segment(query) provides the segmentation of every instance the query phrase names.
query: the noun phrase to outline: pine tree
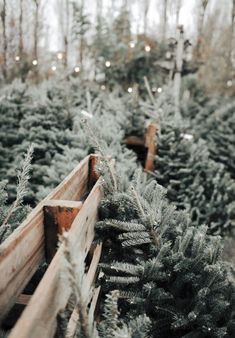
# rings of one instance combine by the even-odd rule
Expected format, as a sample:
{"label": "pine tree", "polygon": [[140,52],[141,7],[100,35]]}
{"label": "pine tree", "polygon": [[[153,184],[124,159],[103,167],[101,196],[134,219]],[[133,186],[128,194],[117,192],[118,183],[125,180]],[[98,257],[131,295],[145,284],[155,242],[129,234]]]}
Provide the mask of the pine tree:
{"label": "pine tree", "polygon": [[158,138],[158,149],[155,164],[156,166],[155,175],[157,182],[167,188],[167,196],[169,200],[175,203],[178,209],[187,209],[190,213],[193,224],[197,225],[204,224],[208,225],[211,234],[225,234],[234,229],[235,223],[235,206],[234,202],[235,192],[235,183],[226,172],[224,166],[211,160],[206,145],[202,140],[197,142],[186,138],[194,136],[188,133],[178,126],[166,125],[162,127],[162,132]]}
{"label": "pine tree", "polygon": [[198,337],[202,338],[213,337],[233,337],[235,328],[234,323],[234,287],[229,280],[228,274],[220,258],[221,247],[219,239],[206,234],[207,230],[205,226],[193,227],[187,214],[175,210],[174,206],[168,203],[165,197],[166,191],[153,180],[148,182],[147,177],[137,173],[128,190],[116,192],[107,196],[101,206],[101,215],[102,221],[98,222],[97,229],[104,243],[104,252],[101,267],[105,274],[102,285],[105,291],[120,290],[119,302],[120,312],[125,319],[147,314],[151,321],[150,337],[164,338],[169,337]]}

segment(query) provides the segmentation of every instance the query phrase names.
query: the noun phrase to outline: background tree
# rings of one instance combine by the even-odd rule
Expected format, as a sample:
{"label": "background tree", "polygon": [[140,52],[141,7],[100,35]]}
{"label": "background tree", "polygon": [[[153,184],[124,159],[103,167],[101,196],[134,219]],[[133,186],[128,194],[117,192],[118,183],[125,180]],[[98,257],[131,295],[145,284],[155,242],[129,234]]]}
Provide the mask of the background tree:
{"label": "background tree", "polygon": [[3,49],[2,47],[3,53],[3,67],[2,65],[3,72],[3,76],[6,80],[7,74],[7,48],[8,44],[7,37],[7,30],[6,23],[7,13],[6,0],[2,0],[1,6],[1,10],[0,15],[1,15],[2,31],[2,35]]}

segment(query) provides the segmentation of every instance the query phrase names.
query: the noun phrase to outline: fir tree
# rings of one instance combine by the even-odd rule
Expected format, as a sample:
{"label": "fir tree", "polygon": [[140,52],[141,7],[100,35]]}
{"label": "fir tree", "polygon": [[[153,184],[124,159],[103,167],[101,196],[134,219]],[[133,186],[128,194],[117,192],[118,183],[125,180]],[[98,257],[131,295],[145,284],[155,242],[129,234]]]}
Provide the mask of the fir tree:
{"label": "fir tree", "polygon": [[18,183],[16,187],[16,199],[11,203],[13,204],[8,205],[8,194],[6,190],[7,182],[0,182],[0,243],[2,242],[16,229],[26,216],[30,209],[29,207],[24,205],[24,200],[27,195],[28,191],[28,186],[29,174],[31,167],[31,162],[33,150],[33,146],[31,146],[26,153],[25,158],[23,162],[22,167],[18,174]]}
{"label": "fir tree", "polygon": [[146,314],[151,321],[150,337],[198,337],[202,338],[213,337],[234,337],[234,287],[229,281],[228,275],[224,266],[220,259],[221,248],[219,239],[206,234],[207,230],[206,226],[193,227],[187,214],[176,211],[174,207],[168,203],[164,196],[167,192],[154,181],[148,182],[146,176],[137,173],[128,190],[123,192],[119,191],[107,196],[101,206],[101,217],[105,219],[97,224],[97,230],[101,235],[104,242],[104,252],[101,266],[106,275],[103,285],[105,291],[118,289],[120,293],[119,302],[121,316],[130,318]]}

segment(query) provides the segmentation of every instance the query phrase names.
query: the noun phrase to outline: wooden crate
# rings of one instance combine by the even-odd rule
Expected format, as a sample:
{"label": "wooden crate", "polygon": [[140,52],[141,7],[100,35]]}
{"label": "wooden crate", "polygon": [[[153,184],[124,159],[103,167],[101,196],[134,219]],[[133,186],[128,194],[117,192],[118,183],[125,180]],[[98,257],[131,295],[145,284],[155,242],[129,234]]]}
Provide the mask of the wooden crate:
{"label": "wooden crate", "polygon": [[125,143],[131,148],[136,149],[137,154],[138,153],[143,153],[144,155],[144,159],[140,158],[144,163],[143,164],[145,170],[148,171],[154,171],[154,164],[157,146],[156,139],[157,129],[157,125],[154,123],[150,123],[147,128],[144,137],[130,136],[126,138]]}
{"label": "wooden crate", "polygon": [[[58,233],[62,233],[63,228],[69,230],[68,235],[70,244],[73,250],[77,250],[78,255],[87,256],[94,238],[94,229],[97,218],[98,208],[102,195],[101,181],[97,176],[94,169],[97,159],[96,155],[90,155],[83,160],[65,179],[59,186],[55,189],[30,213],[25,221],[6,240],[0,247],[0,318],[3,322],[10,309],[17,303],[26,305],[24,310],[10,334],[10,338],[47,338],[55,336],[58,315],[67,305],[71,292],[70,287],[64,287],[66,281],[61,278],[61,259],[63,259],[63,244],[57,249]],[[40,264],[47,261],[49,265],[35,292],[31,295],[21,294]],[[101,244],[92,250],[92,255],[86,276],[87,282],[87,288],[91,288],[94,281],[101,252]],[[96,289],[91,304],[94,309],[98,295],[99,289]],[[73,314],[69,323],[69,330],[73,332],[75,314]]]}

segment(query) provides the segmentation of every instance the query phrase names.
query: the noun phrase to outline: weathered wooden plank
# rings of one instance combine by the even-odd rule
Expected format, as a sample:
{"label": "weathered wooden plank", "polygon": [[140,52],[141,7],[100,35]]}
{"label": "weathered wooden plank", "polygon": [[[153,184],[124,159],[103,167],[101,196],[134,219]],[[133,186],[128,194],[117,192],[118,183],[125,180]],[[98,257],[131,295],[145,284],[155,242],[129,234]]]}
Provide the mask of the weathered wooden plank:
{"label": "weathered wooden plank", "polygon": [[43,206],[44,214],[44,221],[45,243],[45,254],[47,263],[50,263],[57,250],[58,240],[58,235],[62,234],[63,230],[69,230],[74,220],[78,213],[81,209],[83,203],[80,201],[55,200],[50,200]]}
{"label": "weathered wooden plank", "polygon": [[154,164],[156,152],[156,138],[157,126],[155,123],[151,123],[148,127],[146,132],[145,141],[145,145],[147,148],[147,154],[145,164],[145,170],[150,171],[154,171]]}
{"label": "weathered wooden plank", "polygon": [[15,302],[18,296],[22,291],[36,271],[39,265],[44,259],[45,244],[44,241],[43,207],[48,200],[57,199],[81,200],[85,193],[88,185],[89,167],[90,156],[88,156],[72,171],[58,187],[54,190],[31,212],[23,223],[0,246],[0,320],[4,317]]}
{"label": "weathered wooden plank", "polygon": [[[63,273],[63,264],[64,260],[63,255],[63,243],[58,250],[46,272],[42,280],[20,318],[11,333],[9,338],[53,338],[56,328],[56,318],[59,312],[66,307],[71,292],[67,278],[69,277]],[[71,250],[77,252],[78,255],[86,256],[91,245],[94,235],[94,229],[98,214],[98,208],[102,195],[102,186],[99,179],[98,181],[85,201],[80,211],[74,221],[68,235]],[[92,279],[94,266],[95,262],[89,275],[89,281]],[[93,259],[96,263],[97,257]]]}
{"label": "weathered wooden plank", "polygon": [[125,142],[127,145],[134,146],[145,146],[145,142],[144,138],[142,138],[135,136],[130,136],[126,138]]}
{"label": "weathered wooden plank", "polygon": [[17,299],[16,302],[16,304],[25,305],[27,305],[29,302],[32,296],[33,295],[21,294],[20,294]]}
{"label": "weathered wooden plank", "polygon": [[[69,321],[66,333],[65,338],[73,338],[76,336],[76,332],[79,319],[79,315],[77,309],[78,308],[75,308],[69,320]],[[89,310],[89,317],[92,317],[92,319],[94,318],[94,314],[96,307],[100,291],[101,287],[99,286],[98,288],[94,289],[91,304]],[[93,322],[93,320],[90,321]]]}
{"label": "weathered wooden plank", "polygon": [[89,317],[90,315],[93,319],[95,316],[96,310],[98,301],[101,288],[101,286],[100,286],[94,290],[92,300],[90,306],[89,313]]}
{"label": "weathered wooden plank", "polygon": [[[92,285],[94,282],[102,250],[102,245],[100,244],[98,245],[97,245],[93,253],[93,257],[87,274],[86,277],[86,281],[85,283],[87,290],[91,289]],[[77,309],[78,308],[75,308],[70,318],[68,325],[66,334],[66,338],[74,338],[76,333],[77,323],[78,325],[79,315]],[[95,289],[92,296],[91,305],[89,311],[89,316],[93,317],[96,304],[98,298],[97,289]],[[90,301],[90,299],[86,299],[87,306]],[[85,294],[91,294],[86,291],[85,290]]]}

